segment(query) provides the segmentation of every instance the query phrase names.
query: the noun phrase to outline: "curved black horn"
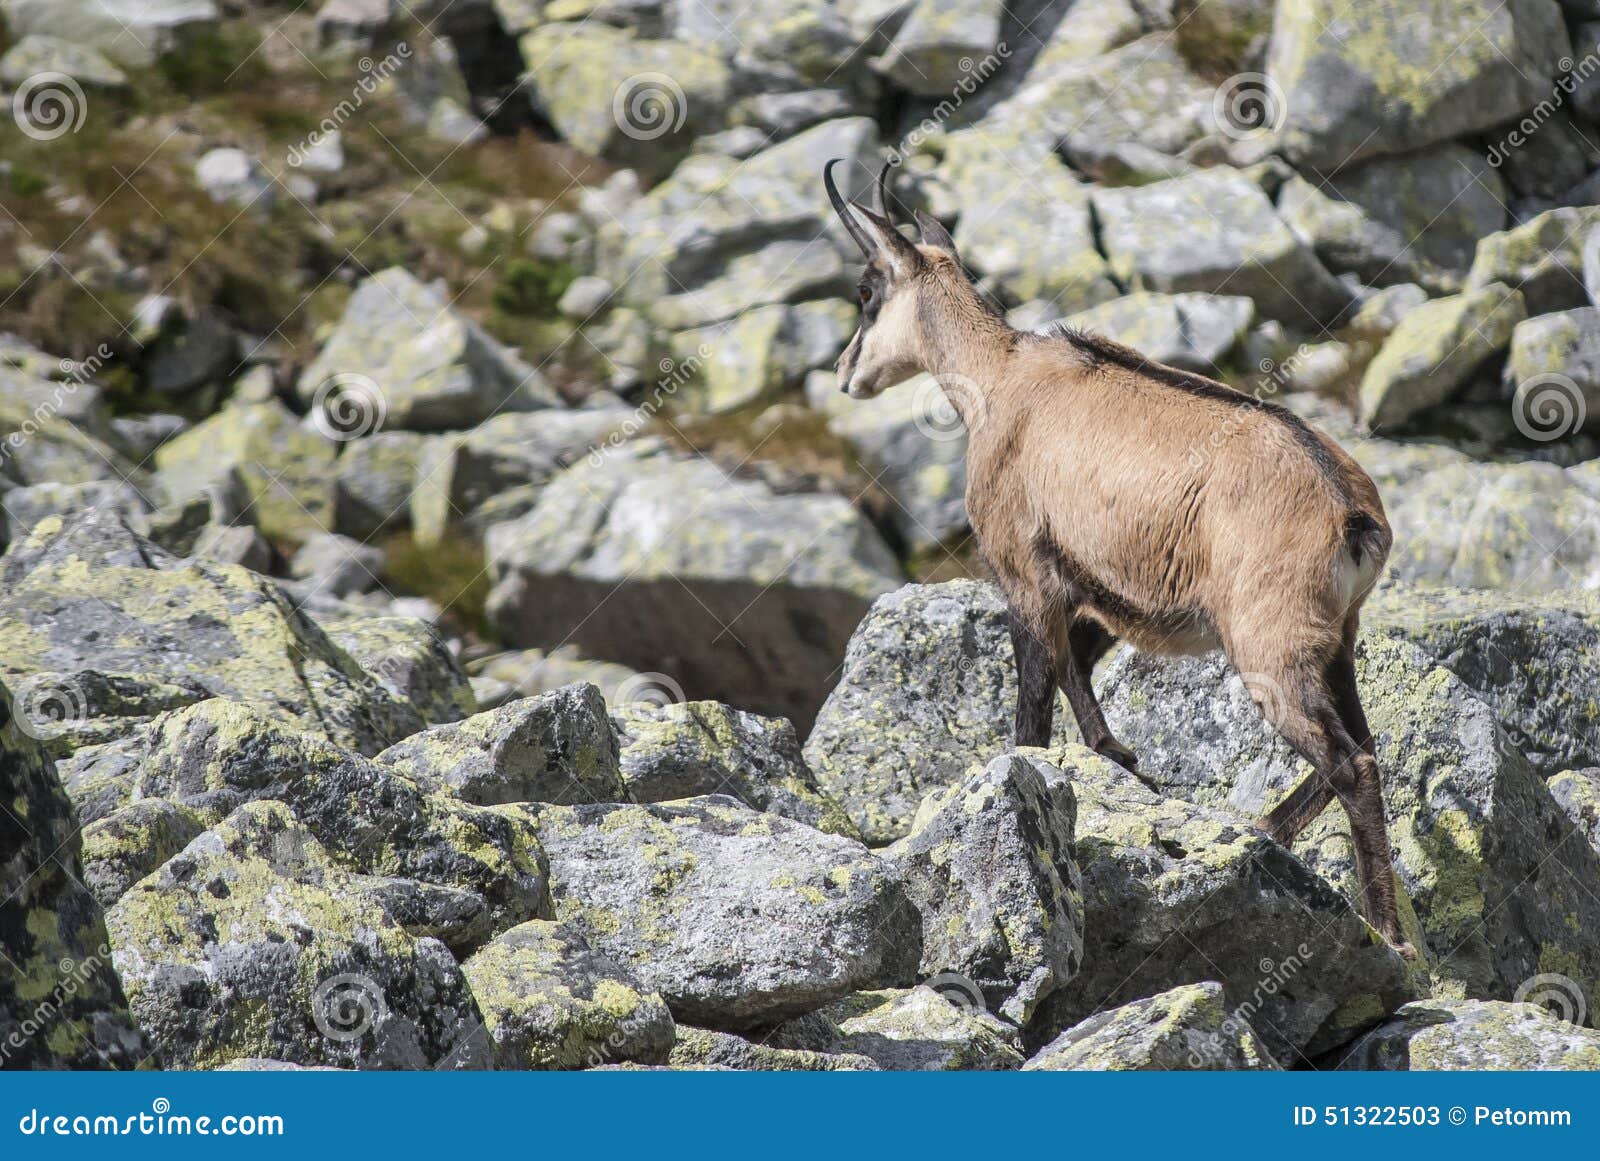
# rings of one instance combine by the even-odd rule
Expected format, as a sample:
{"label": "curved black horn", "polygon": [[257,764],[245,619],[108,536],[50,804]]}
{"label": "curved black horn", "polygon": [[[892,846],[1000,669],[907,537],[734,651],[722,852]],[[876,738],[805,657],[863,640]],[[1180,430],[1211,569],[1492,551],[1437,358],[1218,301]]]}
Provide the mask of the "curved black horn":
{"label": "curved black horn", "polygon": [[893,159],[885,161],[874,185],[872,210],[886,221],[892,224],[894,219],[888,207],[889,193],[889,175],[895,167]]}
{"label": "curved black horn", "polygon": [[840,193],[832,177],[832,168],[838,164],[840,159],[832,159],[826,163],[823,176],[826,191],[833,208],[860,249],[865,257],[870,259],[874,252],[874,244],[855,216],[853,210]]}

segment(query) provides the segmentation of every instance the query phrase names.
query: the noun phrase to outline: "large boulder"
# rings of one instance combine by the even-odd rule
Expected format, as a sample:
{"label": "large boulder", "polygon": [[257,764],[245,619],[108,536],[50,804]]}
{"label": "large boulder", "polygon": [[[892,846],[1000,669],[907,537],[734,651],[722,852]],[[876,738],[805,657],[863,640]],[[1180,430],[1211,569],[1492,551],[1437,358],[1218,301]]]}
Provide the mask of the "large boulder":
{"label": "large boulder", "polygon": [[1395,427],[1449,399],[1487,359],[1506,348],[1515,327],[1527,316],[1521,292],[1495,282],[1482,288],[1429,302],[1405,314],[1364,372],[1360,387],[1360,416],[1370,428]]}
{"label": "large boulder", "polygon": [[1586,306],[1523,320],[1513,331],[1506,366],[1506,380],[1517,388],[1513,404],[1513,414],[1523,432],[1541,441],[1559,438],[1583,428],[1600,431],[1600,306]]}
{"label": "large boulder", "polygon": [[232,404],[157,448],[154,459],[160,484],[174,501],[228,485],[233,478],[242,483],[252,521],[269,537],[294,544],[332,528],[336,445],[324,433],[306,425],[277,400]]}
{"label": "large boulder", "polygon": [[1512,739],[1539,776],[1547,778],[1563,770],[1600,765],[1600,602],[1593,595],[1569,592],[1546,596],[1391,585],[1376,591],[1363,610],[1366,631],[1412,642],[1467,685],[1474,695],[1492,707]]}
{"label": "large boulder", "polygon": [[731,91],[730,69],[720,54],[692,41],[647,38],[595,19],[572,23],[548,22],[523,35],[519,46],[529,69],[525,78],[532,103],[568,141],[586,153],[657,177],[669,173],[696,137],[719,129]]}
{"label": "large boulder", "polygon": [[1569,1022],[1537,1004],[1439,998],[1406,1004],[1392,1018],[1334,1057],[1338,1068],[1347,1070],[1478,1071],[1567,1070],[1600,1071],[1600,1033]]}
{"label": "large boulder", "polygon": [[[847,809],[869,844],[884,845],[907,834],[923,797],[964,779],[970,764],[1000,754],[1012,744],[1016,681],[1005,603],[994,586],[970,580],[934,585],[908,585],[875,601],[851,638],[838,684],[822,707],[804,752],[821,785]],[[1077,737],[1068,713],[1057,713],[1056,738],[1063,741]]]}
{"label": "large boulder", "polygon": [[1063,776],[1012,754],[995,758],[948,791],[935,791],[924,800],[909,834],[883,852],[918,908],[923,928],[921,975],[926,978],[954,974],[972,982],[990,1009],[1019,1026],[1029,1022],[1042,1000],[1076,974],[1083,955],[1083,899],[1072,847],[1076,809],[1070,785]]}
{"label": "large boulder", "polygon": [[625,305],[636,307],[662,328],[682,330],[729,319],[762,305],[805,301],[848,291],[844,256],[858,253],[830,206],[819,176],[829,158],[845,159],[837,174],[846,197],[865,192],[877,171],[878,128],[869,117],[846,117],[823,122],[743,161],[707,154],[693,155],[651,191],[601,226],[598,242],[600,272],[619,288]]}
{"label": "large boulder", "polygon": [[303,1064],[415,1069],[485,1067],[491,1057],[482,1019],[453,955],[435,938],[413,938],[357,877],[337,867],[284,804],[263,802],[245,805],[124,895],[107,914],[117,964],[133,1009],[163,1068],[205,1068],[240,1057],[267,1057]]}
{"label": "large boulder", "polygon": [[776,1045],[794,1050],[867,1056],[885,1071],[1006,1071],[1020,1068],[1024,1059],[1018,1048],[1015,1028],[985,1011],[960,982],[936,982],[910,989],[891,989],[856,993],[776,1028],[769,1039]]}
{"label": "large boulder", "polygon": [[374,680],[307,617],[293,608],[277,585],[243,568],[175,560],[133,533],[114,513],[93,513],[64,526],[58,517],[44,521],[0,560],[6,587],[0,599],[0,676],[15,684],[35,733],[59,750],[122,736],[164,711],[214,697],[250,704],[279,722],[322,733],[340,745],[372,755],[424,725],[419,709]]}
{"label": "large boulder", "polygon": [[[1433,976],[1476,998],[1508,998],[1523,980],[1555,963],[1589,987],[1600,980],[1600,907],[1592,888],[1600,878],[1600,860],[1496,719],[1495,713],[1467,684],[1410,642],[1379,631],[1364,636],[1357,650],[1358,683],[1375,740],[1396,871],[1415,917],[1415,941],[1428,957]],[[1251,696],[1281,697],[1284,693],[1261,674],[1234,675],[1220,657],[1174,661],[1126,653],[1108,668],[1102,701],[1113,731],[1140,757],[1140,772],[1171,794],[1235,812],[1239,818],[1259,817],[1310,770],[1261,718]],[[1346,819],[1332,805],[1296,842],[1295,849],[1310,867],[1354,898],[1357,887]],[[1095,833],[1085,821],[1079,834]]]}
{"label": "large boulder", "polygon": [[1389,496],[1388,515],[1395,534],[1395,549],[1388,564],[1391,575],[1404,580],[1464,588],[1514,591],[1521,595],[1552,594],[1571,589],[1600,589],[1600,495],[1585,488],[1580,473],[1537,461],[1503,464],[1463,461],[1423,473]]}
{"label": "large boulder", "polygon": [[1134,293],[1069,316],[1064,323],[1076,328],[1099,334],[1136,349],[1150,359],[1196,372],[1215,373],[1255,322],[1255,306],[1251,299],[1239,295]]}
{"label": "large boulder", "polygon": [[1282,95],[1280,142],[1293,163],[1329,170],[1372,155],[1408,153],[1510,121],[1552,93],[1559,61],[1571,47],[1558,5],[1551,0],[1469,0],[1432,4],[1421,14],[1415,6],[1385,3],[1351,5],[1335,0],[1284,0],[1277,9],[1267,71]]}
{"label": "large boulder", "polygon": [[842,497],[817,494],[778,494],[758,482],[731,477],[703,458],[686,459],[626,444],[606,456],[588,458],[551,482],[526,518],[490,529],[488,547],[493,588],[488,601],[488,615],[504,639],[518,645],[549,646],[571,642],[586,652],[646,669],[672,658],[673,674],[693,696],[731,702],[809,723],[832,678],[845,642],[872,598],[899,583],[899,566],[872,526]]}
{"label": "large boulder", "polygon": [[857,1053],[836,1053],[803,1049],[782,1048],[749,1040],[730,1033],[679,1025],[669,1060],[674,1066],[719,1067],[747,1071],[879,1071],[879,1065],[870,1057]]}
{"label": "large boulder", "polygon": [[422,784],[439,788],[481,806],[534,801],[562,804],[620,800],[625,794],[618,761],[618,744],[608,720],[605,701],[596,686],[585,684],[566,687],[537,697],[517,699],[506,706],[416,734],[379,754],[377,761]]}
{"label": "large boulder", "polygon": [[369,677],[396,696],[416,707],[426,725],[459,721],[478,709],[469,681],[454,653],[439,632],[427,623],[409,616],[357,615],[317,615],[313,618],[333,643],[346,652]]}
{"label": "large boulder", "polygon": [[517,1069],[577,1069],[621,1061],[664,1063],[674,1044],[674,1021],[662,997],[641,987],[629,971],[592,949],[580,934],[550,921],[530,921],[504,932],[463,963],[463,971],[483,1015],[499,1067]]}
{"label": "large boulder", "polygon": [[1583,281],[1583,248],[1590,231],[1600,227],[1600,205],[1551,209],[1516,227],[1485,236],[1478,242],[1466,283],[1467,289],[1478,289],[1498,281],[1521,291],[1531,317],[1590,305]]}
{"label": "large boulder", "polygon": [[1001,38],[1002,17],[1007,7],[1001,0],[914,0],[883,55],[874,62],[874,67],[897,85],[915,95],[935,99],[947,97],[965,85],[974,87],[985,79],[985,74],[977,71],[977,62],[995,52]]}
{"label": "large boulder", "polygon": [[1221,985],[1211,981],[1186,985],[1094,1015],[1065,1031],[1033,1055],[1024,1066],[1024,1071],[1205,1071],[1272,1070],[1279,1068],[1247,1020],[1228,1011]]}
{"label": "large boulder", "polygon": [[318,426],[336,439],[351,440],[385,429],[434,430],[470,427],[503,410],[529,410],[554,404],[556,398],[538,373],[454,308],[442,287],[424,284],[402,268],[387,269],[362,282],[351,297],[340,322],[316,358],[299,377],[297,391]]}
{"label": "large boulder", "polygon": [[620,762],[626,800],[644,803],[715,794],[728,794],[753,808],[851,838],[861,837],[846,812],[820,788],[805,762],[794,726],[785,719],[764,717],[712,702],[654,704],[641,701],[617,705],[610,716],[620,744]]}
{"label": "large boulder", "polygon": [[0,1064],[9,1069],[57,1069],[134,1068],[142,1062],[148,1049],[130,1013],[122,986],[114,969],[101,906],[85,885],[78,822],[52,762],[16,716],[12,692],[0,682],[0,800],[6,804],[0,818],[0,948],[0,1024],[7,1032],[0,1044]]}
{"label": "large boulder", "polygon": [[[310,735],[286,729],[251,708],[217,698],[159,718],[141,741],[141,759],[133,768],[132,799],[164,798],[215,818],[243,804],[264,799],[286,803],[334,862],[359,873],[411,879],[477,895],[497,927],[550,915],[548,865],[537,838],[524,817],[501,808],[472,806],[450,795],[436,793],[397,772]],[[473,930],[450,942],[470,942]]]}
{"label": "large boulder", "polygon": [[901,884],[859,843],[752,809],[726,796],[707,796],[664,804],[515,807],[532,819],[551,860],[557,918],[584,936],[592,948],[632,971],[644,988],[661,993],[678,1019],[715,1028],[736,1030],[792,1016],[859,989],[910,983],[921,953],[920,921]]}
{"label": "large boulder", "polygon": [[1261,186],[1244,174],[1222,167],[1137,187],[1098,189],[1093,196],[1102,244],[1116,278],[1131,289],[1166,292],[1196,291],[1250,297],[1264,315],[1302,328],[1317,329],[1332,323],[1351,303],[1350,293],[1320,262],[1313,251],[1279,217]]}
{"label": "large boulder", "polygon": [[[1088,186],[1082,185],[1057,155],[1008,136],[975,128],[952,134],[943,141],[944,155],[938,173],[960,215],[953,236],[962,259],[1008,304],[1044,297],[1067,311],[1088,308],[1119,293],[1105,260],[1096,249]],[[1016,182],[1015,168],[1026,164],[1029,176],[1027,182]]]}
{"label": "large boulder", "polygon": [[1409,966],[1358,915],[1348,900],[1296,857],[1252,828],[1246,816],[1159,796],[1135,777],[1080,746],[1049,755],[1071,781],[1079,805],[1077,855],[1083,879],[1085,948],[1080,974],[1053,993],[1029,1027],[1030,1040],[1041,1044],[1090,1016],[1189,982],[1217,981],[1229,1008],[1254,1028],[1271,1057],[1288,1068],[1354,1037],[1416,994]]}
{"label": "large boulder", "polygon": [[911,551],[932,551],[960,536],[968,524],[965,504],[967,431],[937,378],[924,374],[868,400],[852,400],[838,392],[837,376],[825,371],[808,376],[806,391],[808,402],[827,416],[828,431],[848,442],[862,465],[894,502],[886,517]]}
{"label": "large boulder", "polygon": [[203,47],[203,36],[216,30],[222,18],[215,0],[0,0],[0,11],[12,39],[38,34],[65,40],[81,47],[96,49],[124,64],[137,67],[149,66],[158,60]]}

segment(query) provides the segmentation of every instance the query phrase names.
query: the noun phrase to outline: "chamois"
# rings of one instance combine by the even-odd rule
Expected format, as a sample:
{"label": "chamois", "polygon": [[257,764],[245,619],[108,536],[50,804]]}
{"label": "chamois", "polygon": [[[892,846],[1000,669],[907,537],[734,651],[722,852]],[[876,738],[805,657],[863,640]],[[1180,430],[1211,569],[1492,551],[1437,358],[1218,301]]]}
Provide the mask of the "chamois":
{"label": "chamois", "polygon": [[1008,603],[1019,687],[1014,730],[1017,745],[1047,745],[1058,682],[1088,747],[1136,772],[1136,756],[1111,734],[1090,683],[1094,665],[1118,638],[1144,651],[1177,655],[1223,649],[1265,717],[1313,767],[1313,772],[1255,825],[1286,846],[1337,797],[1349,819],[1366,917],[1405,956],[1416,955],[1401,933],[1375,746],[1358,697],[1353,654],[1360,608],[1385,564],[1392,538],[1375,484],[1342,448],[1284,408],[1146,358],[1131,348],[1069,328],[1020,333],[990,308],[967,277],[947,229],[919,210],[920,244],[900,234],[884,202],[890,166],[881,172],[869,207],[844,200],[832,178],[833,160],[822,173],[830,202],[867,260],[858,288],[861,323],[837,363],[841,391],[867,399],[921,371],[938,379],[969,432],[966,500],[971,527]]}

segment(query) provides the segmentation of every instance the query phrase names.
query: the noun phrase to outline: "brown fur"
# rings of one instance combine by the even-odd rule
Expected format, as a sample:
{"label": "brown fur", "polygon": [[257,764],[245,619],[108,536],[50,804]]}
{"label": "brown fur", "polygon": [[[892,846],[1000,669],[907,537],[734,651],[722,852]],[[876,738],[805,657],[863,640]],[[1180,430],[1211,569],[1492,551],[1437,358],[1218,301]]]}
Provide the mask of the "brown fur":
{"label": "brown fur", "polygon": [[973,528],[1012,610],[1020,691],[1016,726],[1019,744],[1043,744],[1048,738],[1054,683],[1060,683],[1089,745],[1133,769],[1135,757],[1110,734],[1088,680],[1094,662],[1116,636],[1147,652],[1179,654],[1223,649],[1268,718],[1313,766],[1315,772],[1259,824],[1286,845],[1337,796],[1350,818],[1367,915],[1385,937],[1403,949],[1377,767],[1355,686],[1353,654],[1360,608],[1385,562],[1392,538],[1375,484],[1342,448],[1286,411],[1204,378],[1155,363],[1109,340],[1065,330],[1043,335],[1015,331],[980,299],[940,229],[937,245],[911,246],[882,215],[853,207],[869,259],[862,326],[839,361],[841,389],[866,398],[921,370],[938,377],[969,430],[967,506]]}

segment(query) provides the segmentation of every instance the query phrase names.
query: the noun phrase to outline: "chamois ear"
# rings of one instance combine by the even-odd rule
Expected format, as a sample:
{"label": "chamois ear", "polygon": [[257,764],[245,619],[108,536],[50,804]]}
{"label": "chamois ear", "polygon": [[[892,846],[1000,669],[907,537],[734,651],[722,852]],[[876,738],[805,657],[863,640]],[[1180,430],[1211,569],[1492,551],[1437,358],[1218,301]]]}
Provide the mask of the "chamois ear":
{"label": "chamois ear", "polygon": [[948,230],[936,219],[920,210],[916,210],[914,215],[920,231],[920,239],[923,244],[947,251],[954,256],[956,252],[955,244]]}

